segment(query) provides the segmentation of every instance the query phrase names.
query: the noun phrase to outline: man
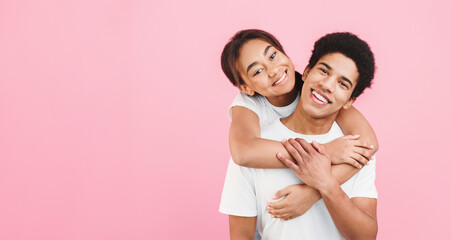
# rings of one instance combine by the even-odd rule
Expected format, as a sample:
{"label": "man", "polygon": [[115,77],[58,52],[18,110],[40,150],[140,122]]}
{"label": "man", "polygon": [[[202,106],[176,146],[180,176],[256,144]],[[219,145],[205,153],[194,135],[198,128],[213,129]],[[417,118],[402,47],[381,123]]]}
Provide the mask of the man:
{"label": "man", "polygon": [[[222,197],[220,211],[229,215],[231,239],[253,239],[256,227],[263,239],[343,239],[375,239],[377,232],[376,207],[377,192],[374,185],[375,173],[375,159],[340,187],[331,173],[330,159],[320,144],[341,137],[343,133],[335,121],[340,108],[349,108],[366,87],[369,87],[374,76],[374,57],[368,45],[352,33],[333,33],[323,37],[316,42],[312,55],[302,77],[304,83],[300,100],[293,114],[266,126],[261,131],[261,137],[281,141],[296,160],[295,164],[279,153],[278,158],[292,169],[256,169],[240,167],[230,162]],[[272,217],[266,205],[277,191],[287,186],[302,183],[302,182],[318,190],[323,199],[314,204],[304,215],[284,222]],[[307,139],[311,144],[298,138]],[[296,138],[287,141],[286,138]]]}

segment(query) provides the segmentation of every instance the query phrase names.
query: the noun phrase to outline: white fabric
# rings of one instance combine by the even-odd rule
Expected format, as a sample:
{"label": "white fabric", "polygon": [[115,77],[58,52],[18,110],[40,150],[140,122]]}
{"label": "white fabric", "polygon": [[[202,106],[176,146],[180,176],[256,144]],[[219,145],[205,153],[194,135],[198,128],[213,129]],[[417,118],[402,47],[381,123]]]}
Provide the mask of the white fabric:
{"label": "white fabric", "polygon": [[[300,91],[296,98],[293,102],[286,106],[282,107],[278,107],[271,104],[264,96],[257,94],[253,96],[250,96],[242,92],[241,92],[236,96],[229,109],[229,118],[232,119],[231,111],[232,107],[236,106],[240,106],[245,107],[249,109],[255,113],[259,118],[260,128],[278,119],[287,117],[293,113],[299,101],[300,97]],[[257,230],[253,240],[260,240],[261,238],[259,234]],[[232,159],[229,160],[233,163]],[[229,163],[229,168],[231,167]],[[231,180],[226,180],[226,182]]]}
{"label": "white fabric", "polygon": [[231,111],[232,107],[236,106],[240,106],[245,107],[256,113],[259,118],[261,128],[277,119],[284,118],[292,114],[296,108],[297,105],[300,98],[300,92],[294,101],[288,105],[283,107],[278,107],[273,105],[268,101],[266,97],[259,95],[250,96],[242,92],[236,96],[229,109],[229,116],[231,120]]}
{"label": "white fabric", "polygon": [[[282,239],[313,239],[318,240],[325,239],[342,239],[332,220],[323,200],[318,201],[304,215],[288,221],[283,222],[279,219],[273,218],[266,212],[267,202],[272,201],[272,197],[277,191],[290,185],[302,183],[291,169],[257,169],[241,167],[230,160],[225,182],[219,211],[224,214],[249,217],[257,216],[257,230],[261,235],[263,240]],[[285,138],[302,138],[310,142],[314,140],[320,143],[325,143],[344,135],[337,123],[334,123],[329,132],[323,135],[304,135],[293,132],[287,128],[278,119],[262,128],[262,138],[270,139],[280,141]],[[375,176],[375,161],[374,159],[349,180],[342,185],[342,189],[350,198],[357,197],[377,198],[377,192],[374,184]]]}

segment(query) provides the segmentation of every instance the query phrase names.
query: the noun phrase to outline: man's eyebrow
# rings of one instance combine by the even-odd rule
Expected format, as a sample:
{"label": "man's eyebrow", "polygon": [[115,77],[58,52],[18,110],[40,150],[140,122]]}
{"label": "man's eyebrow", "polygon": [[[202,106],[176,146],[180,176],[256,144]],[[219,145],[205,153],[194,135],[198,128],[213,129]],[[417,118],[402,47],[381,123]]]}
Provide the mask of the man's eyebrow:
{"label": "man's eyebrow", "polygon": [[[247,72],[249,72],[249,71],[253,66],[257,64],[257,62],[254,62],[250,64],[247,68]],[[264,53],[264,55],[266,55],[268,51],[268,50],[273,46],[269,45],[265,48]]]}
{"label": "man's eyebrow", "polygon": [[[322,62],[318,63],[322,65],[323,65],[329,70],[333,70],[333,68],[326,63]],[[346,77],[345,76],[341,76],[342,79],[347,82],[351,85],[352,88],[353,85],[351,80],[350,80]]]}
{"label": "man's eyebrow", "polygon": [[321,62],[318,64],[324,65],[328,70],[332,70],[333,68],[326,63],[322,62]]}

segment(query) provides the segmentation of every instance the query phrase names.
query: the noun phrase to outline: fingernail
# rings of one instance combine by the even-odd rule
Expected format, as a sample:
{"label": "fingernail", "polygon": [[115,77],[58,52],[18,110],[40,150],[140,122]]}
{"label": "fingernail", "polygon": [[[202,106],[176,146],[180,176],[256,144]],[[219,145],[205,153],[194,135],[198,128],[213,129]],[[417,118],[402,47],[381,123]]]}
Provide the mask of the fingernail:
{"label": "fingernail", "polygon": [[273,200],[276,200],[277,198],[276,194],[275,196],[274,194],[272,197]]}
{"label": "fingernail", "polygon": [[280,158],[281,156],[282,158],[282,154],[281,153],[277,153],[276,156]]}
{"label": "fingernail", "polygon": [[288,141],[285,139],[282,140],[283,144],[284,143]]}
{"label": "fingernail", "polygon": [[374,149],[374,146],[372,145],[369,146],[371,147],[369,148]]}
{"label": "fingernail", "polygon": [[286,220],[282,219],[280,220],[283,222]]}

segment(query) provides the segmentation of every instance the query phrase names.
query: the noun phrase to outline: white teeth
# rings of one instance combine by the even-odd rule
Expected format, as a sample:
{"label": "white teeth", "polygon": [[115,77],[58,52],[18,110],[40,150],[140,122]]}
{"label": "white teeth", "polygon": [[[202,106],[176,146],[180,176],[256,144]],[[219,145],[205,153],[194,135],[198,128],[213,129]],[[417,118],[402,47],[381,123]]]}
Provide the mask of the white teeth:
{"label": "white teeth", "polygon": [[274,86],[277,85],[285,79],[287,73],[285,71],[283,75],[277,82],[276,82],[273,84]]}
{"label": "white teeth", "polygon": [[329,103],[328,102],[325,98],[315,91],[312,91],[313,94],[320,100],[325,103]]}

